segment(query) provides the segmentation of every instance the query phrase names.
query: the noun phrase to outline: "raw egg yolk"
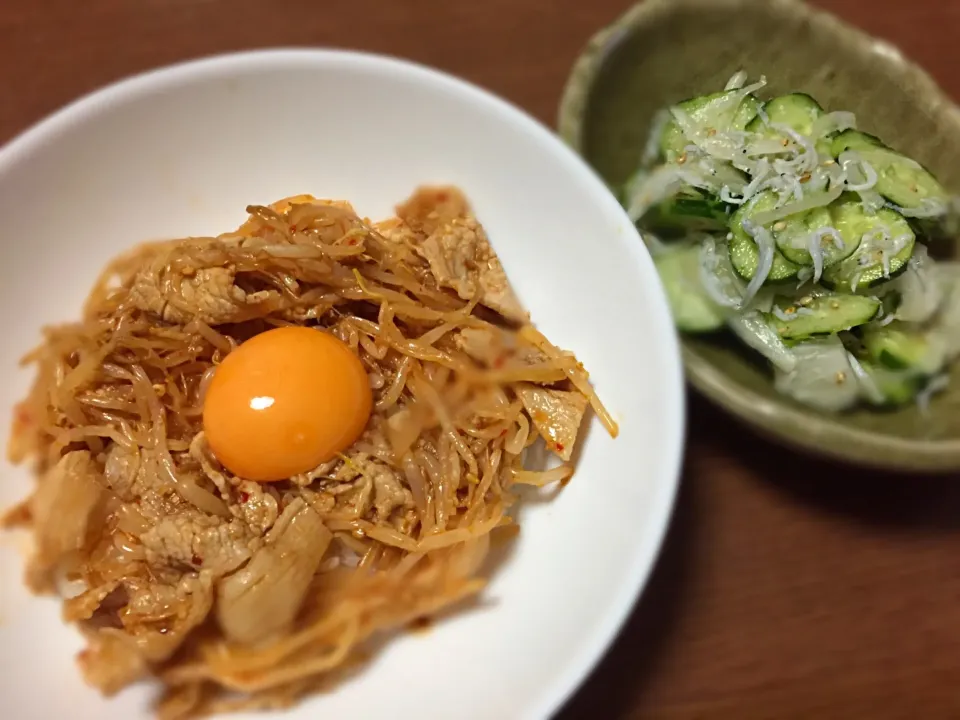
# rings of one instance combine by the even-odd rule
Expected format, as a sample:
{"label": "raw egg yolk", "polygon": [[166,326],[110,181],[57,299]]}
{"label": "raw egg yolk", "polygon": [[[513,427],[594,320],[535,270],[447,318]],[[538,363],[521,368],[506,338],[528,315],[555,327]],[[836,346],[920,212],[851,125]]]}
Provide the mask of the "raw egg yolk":
{"label": "raw egg yolk", "polygon": [[363,432],[372,410],[372,394],[367,374],[359,358],[342,342],[329,333],[305,327],[283,327],[256,335],[229,354],[215,370],[204,399],[203,424],[208,443],[220,463],[238,477],[258,481],[275,481],[312,470],[351,446]]}

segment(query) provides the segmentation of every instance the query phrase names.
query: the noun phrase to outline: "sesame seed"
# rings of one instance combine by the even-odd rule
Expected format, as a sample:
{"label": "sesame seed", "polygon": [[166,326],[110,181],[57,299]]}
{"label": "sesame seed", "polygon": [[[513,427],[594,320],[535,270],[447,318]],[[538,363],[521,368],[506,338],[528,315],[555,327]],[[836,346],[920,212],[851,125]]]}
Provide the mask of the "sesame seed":
{"label": "sesame seed", "polygon": [[840,302],[836,300],[832,300],[830,304],[832,309],[839,309],[840,307]]}
{"label": "sesame seed", "polygon": [[838,371],[835,376],[836,384],[841,384],[845,381],[847,376],[845,372],[841,371]]}
{"label": "sesame seed", "polygon": [[717,132],[716,129],[712,128],[708,128],[707,133],[707,137],[711,137],[715,136]]}
{"label": "sesame seed", "polygon": [[685,152],[679,156],[677,160],[677,164],[684,164],[687,160],[687,153]]}
{"label": "sesame seed", "polygon": [[781,142],[781,143],[783,147],[787,147],[789,145],[789,141],[787,138],[783,138]]}
{"label": "sesame seed", "polygon": [[810,304],[813,300],[812,296],[808,296],[810,295],[804,297],[799,300],[799,304],[802,306],[806,306]]}
{"label": "sesame seed", "polygon": [[793,314],[796,312],[796,308],[792,306],[791,306],[787,308],[786,308],[784,312],[789,315],[789,314]]}
{"label": "sesame seed", "polygon": [[780,222],[776,222],[773,226],[773,229],[778,232],[784,230],[786,227],[786,223],[782,221],[778,221]]}

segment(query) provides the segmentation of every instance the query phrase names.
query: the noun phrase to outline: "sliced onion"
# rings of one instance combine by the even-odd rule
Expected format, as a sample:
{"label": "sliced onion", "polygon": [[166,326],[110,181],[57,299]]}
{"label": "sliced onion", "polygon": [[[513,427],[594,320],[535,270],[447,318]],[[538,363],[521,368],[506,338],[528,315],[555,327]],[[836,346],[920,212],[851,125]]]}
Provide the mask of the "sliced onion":
{"label": "sliced onion", "polygon": [[855,356],[847,352],[849,364],[860,386],[860,388],[867,400],[875,404],[883,404],[885,400],[884,395],[873,379],[864,369]]}
{"label": "sliced onion", "polygon": [[938,271],[939,266],[934,264],[928,255],[926,247],[921,244],[917,244],[906,271],[887,286],[891,290],[899,293],[900,301],[896,313],[890,316],[909,322],[925,322],[931,318],[941,306],[944,300],[945,292],[941,283],[937,282],[933,274]]}
{"label": "sliced onion", "polygon": [[733,75],[732,75],[726,84],[724,89],[725,91],[741,89],[746,82],[748,75],[745,70],[740,70]]}
{"label": "sliced onion", "polygon": [[786,347],[779,335],[759,312],[752,311],[732,318],[728,321],[729,328],[747,345],[765,357],[778,369],[784,372],[791,372],[796,366],[796,358],[790,349]]}
{"label": "sliced onion", "polygon": [[930,198],[923,198],[920,208],[904,208],[887,201],[886,205],[905,217],[926,218],[938,217],[946,214],[948,210],[948,203]]}
{"label": "sliced onion", "polygon": [[627,213],[634,222],[638,221],[651,207],[676,194],[683,186],[684,182],[674,166],[664,165],[641,178],[637,178],[629,183],[627,189],[628,199]]}
{"label": "sliced onion", "polygon": [[[739,287],[733,270],[724,266],[724,261],[727,257],[725,244],[718,248],[713,238],[708,237],[703,240],[700,250],[700,280],[704,290],[713,302],[723,307],[738,309],[743,306],[742,294]],[[733,295],[727,290],[733,284]]]}
{"label": "sliced onion", "polygon": [[755,140],[745,147],[745,154],[752,157],[757,156],[783,154],[786,150],[781,140],[776,138],[761,138]]}
{"label": "sliced onion", "polygon": [[850,112],[838,111],[824,114],[815,120],[812,127],[811,138],[818,139],[836,132],[841,132],[848,129],[855,129],[857,125],[855,113]]}
{"label": "sliced onion", "polygon": [[670,115],[669,111],[662,109],[656,113],[652,119],[650,133],[642,154],[640,164],[641,168],[648,167],[654,164],[659,156],[660,152],[660,141],[663,131],[670,119]]}
{"label": "sliced onion", "polygon": [[860,387],[853,374],[846,350],[836,334],[822,339],[809,340],[798,344],[791,349],[797,361],[791,372],[776,372],[775,385],[778,391],[806,405],[830,412],[843,410],[855,404],[860,394]]}
{"label": "sliced onion", "polygon": [[870,215],[874,215],[887,204],[880,193],[873,189],[868,190],[858,192],[865,212]]}
{"label": "sliced onion", "polygon": [[794,214],[806,212],[815,208],[827,206],[841,196],[844,189],[841,185],[824,193],[808,194],[803,200],[781,206],[772,210],[758,213],[751,218],[754,223],[765,226]]}
{"label": "sliced onion", "polygon": [[934,395],[946,390],[950,382],[949,374],[943,373],[930,379],[927,384],[917,395],[916,400],[919,409],[922,414],[929,413],[929,405],[931,400]]}

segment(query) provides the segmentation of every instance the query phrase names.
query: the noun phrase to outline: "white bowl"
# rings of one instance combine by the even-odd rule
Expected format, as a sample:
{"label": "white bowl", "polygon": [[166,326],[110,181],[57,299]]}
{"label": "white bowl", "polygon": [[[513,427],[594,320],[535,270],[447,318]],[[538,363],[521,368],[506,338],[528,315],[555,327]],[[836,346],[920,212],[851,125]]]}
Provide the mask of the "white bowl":
{"label": "white bowl", "polygon": [[[648,577],[669,519],[677,485],[683,435],[683,390],[677,342],[655,269],[627,216],[589,168],[548,131],[512,106],[462,81],[407,62],[348,52],[285,50],[232,55],[183,64],[130,79],[88,96],[47,119],[0,151],[0,216],[2,220],[0,310],[2,329],[0,408],[10,408],[26,391],[30,373],[12,371],[20,355],[38,342],[40,325],[73,318],[102,265],[116,253],[144,239],[215,233],[239,224],[246,206],[302,192],[351,200],[361,213],[379,219],[420,183],[453,183],[465,190],[533,319],[553,341],[578,353],[622,428],[615,442],[594,421],[574,480],[551,502],[527,504],[515,550],[495,574],[481,606],[438,625],[428,633],[397,637],[353,680],[288,712],[288,718],[540,718],[554,713],[582,680],[615,635]],[[107,701],[84,685],[73,663],[80,637],[60,621],[58,602],[30,597],[21,586],[23,540],[6,535],[0,553],[0,697],[16,719],[61,717],[129,720],[150,716],[150,687],[136,686]],[[31,480],[24,470],[7,467],[0,488],[0,507],[27,494]],[[10,412],[3,410],[0,435],[7,436]]]}

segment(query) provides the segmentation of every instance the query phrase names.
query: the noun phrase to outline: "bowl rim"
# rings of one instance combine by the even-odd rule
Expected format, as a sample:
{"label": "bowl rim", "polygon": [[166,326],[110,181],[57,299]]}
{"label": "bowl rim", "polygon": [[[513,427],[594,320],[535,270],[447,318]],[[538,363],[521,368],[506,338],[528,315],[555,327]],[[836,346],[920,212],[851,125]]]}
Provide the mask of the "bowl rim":
{"label": "bowl rim", "polygon": [[[944,473],[960,469],[960,439],[926,440],[905,438],[850,426],[841,421],[842,416],[831,416],[793,405],[789,400],[773,401],[730,378],[689,346],[681,336],[681,347],[686,378],[693,387],[711,401],[765,437],[804,452],[851,464],[890,471]],[[593,88],[607,60],[628,36],[685,8],[728,5],[733,8],[754,4],[770,14],[788,13],[820,28],[834,37],[873,53],[904,81],[914,94],[924,96],[928,105],[946,112],[960,130],[960,110],[925,70],[903,56],[897,48],[888,42],[871,36],[826,12],[794,0],[642,0],[592,36],[577,58],[564,86],[557,117],[558,132],[567,144],[582,155],[584,123]],[[826,444],[820,442],[828,436],[833,442]]]}
{"label": "bowl rim", "polygon": [[[53,139],[77,122],[89,119],[112,103],[143,97],[200,77],[230,76],[234,73],[269,67],[344,67],[368,69],[412,78],[438,86],[490,110],[505,122],[519,126],[588,186],[592,186],[605,214],[619,215],[636,236],[636,242],[624,242],[624,247],[637,263],[646,262],[650,255],[621,207],[586,161],[545,125],[515,104],[469,81],[421,63],[384,54],[354,50],[285,46],[215,54],[189,59],[123,77],[70,102],[26,128],[0,147],[0,173],[19,162],[36,148]],[[667,385],[666,396],[673,408],[669,442],[661,446],[662,472],[654,479],[659,488],[651,495],[651,520],[618,585],[610,595],[603,624],[583,642],[558,671],[553,680],[531,696],[527,718],[551,718],[574,695],[613,643],[649,582],[655,564],[659,558],[678,495],[686,436],[686,395],[678,336],[666,331],[657,343],[668,370],[661,382]],[[661,288],[657,294],[666,327],[672,328],[666,297]]]}

